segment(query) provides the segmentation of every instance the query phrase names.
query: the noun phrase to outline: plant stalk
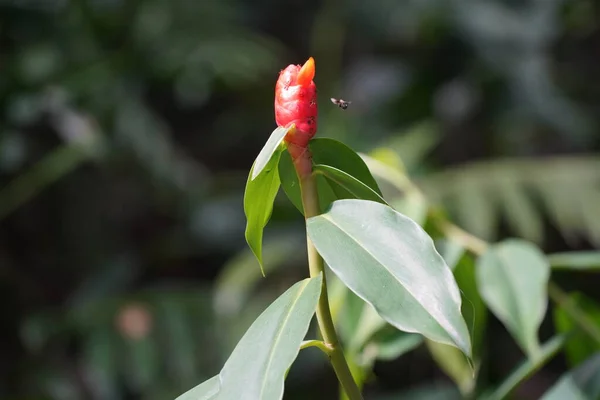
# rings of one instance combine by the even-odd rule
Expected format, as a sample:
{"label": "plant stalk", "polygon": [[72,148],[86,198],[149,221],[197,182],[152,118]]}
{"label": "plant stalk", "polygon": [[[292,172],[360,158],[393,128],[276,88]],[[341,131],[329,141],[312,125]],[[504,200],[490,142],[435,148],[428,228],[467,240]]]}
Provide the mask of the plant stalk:
{"label": "plant stalk", "polygon": [[[307,236],[308,259],[310,276],[315,277],[322,273],[322,286],[316,312],[319,328],[325,344],[330,350],[328,354],[329,358],[337,377],[349,400],[363,400],[359,389],[354,380],[345,357],[334,326],[329,305],[323,259],[317,251],[309,237]],[[299,179],[304,213],[306,219],[320,214],[319,200],[315,177],[312,171],[312,164],[311,155],[309,149],[304,149],[298,154],[293,154],[299,149],[290,149]]]}

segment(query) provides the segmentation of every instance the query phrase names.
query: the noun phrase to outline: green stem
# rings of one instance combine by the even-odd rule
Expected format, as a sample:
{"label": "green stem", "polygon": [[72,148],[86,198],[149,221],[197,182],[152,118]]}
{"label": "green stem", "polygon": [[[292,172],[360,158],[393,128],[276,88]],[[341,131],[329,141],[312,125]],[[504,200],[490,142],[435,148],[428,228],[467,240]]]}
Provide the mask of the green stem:
{"label": "green stem", "polygon": [[[322,288],[316,312],[318,324],[325,344],[330,350],[328,356],[339,381],[350,400],[362,400],[362,396],[353,378],[345,357],[334,326],[329,305],[323,259],[317,251],[309,237],[307,236],[308,259],[310,276],[315,277],[322,274]],[[294,162],[299,179],[304,213],[306,219],[320,214],[320,210],[315,176],[312,172],[312,166],[311,155],[308,149],[305,149]]]}
{"label": "green stem", "polygon": [[303,341],[301,344],[300,349],[305,349],[309,347],[316,347],[320,349],[322,351],[329,356],[331,354],[332,350],[326,343],[320,340],[310,340],[306,341]]}

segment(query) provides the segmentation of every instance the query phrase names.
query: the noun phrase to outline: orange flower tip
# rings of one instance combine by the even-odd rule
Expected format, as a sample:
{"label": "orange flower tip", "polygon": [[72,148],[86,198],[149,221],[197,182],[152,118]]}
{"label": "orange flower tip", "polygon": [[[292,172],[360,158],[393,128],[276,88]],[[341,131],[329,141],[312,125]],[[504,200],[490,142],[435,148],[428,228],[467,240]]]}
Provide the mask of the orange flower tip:
{"label": "orange flower tip", "polygon": [[303,86],[308,86],[313,79],[315,75],[315,63],[313,57],[310,57],[302,67],[298,73],[296,84]]}

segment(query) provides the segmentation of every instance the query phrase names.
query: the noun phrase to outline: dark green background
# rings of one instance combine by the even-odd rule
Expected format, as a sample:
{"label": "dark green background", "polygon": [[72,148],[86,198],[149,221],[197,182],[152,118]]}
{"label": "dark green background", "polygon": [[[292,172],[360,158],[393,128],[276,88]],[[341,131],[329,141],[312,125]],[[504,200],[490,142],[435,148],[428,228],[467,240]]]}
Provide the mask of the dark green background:
{"label": "dark green background", "polygon": [[[489,240],[514,235],[537,240],[545,251],[594,248],[600,241],[600,175],[594,155],[600,148],[600,58],[600,3],[592,0],[327,0],[323,1],[221,0],[1,0],[0,13],[0,399],[170,399],[216,373],[249,323],[273,299],[305,274],[302,218],[284,197],[278,198],[267,236],[272,263],[279,254],[287,267],[273,272],[241,303],[242,284],[217,279],[225,266],[245,251],[242,199],[247,172],[274,127],[273,94],[278,72],[290,63],[303,63],[310,55],[316,58],[320,108],[318,136],[340,139],[361,153],[385,146],[401,155],[407,169],[426,192],[448,208],[460,225]],[[376,364],[377,379],[366,387],[370,395],[446,380],[423,349],[392,362]],[[286,399],[333,398],[336,387],[333,375],[316,350],[303,352],[289,377]],[[489,325],[487,381],[496,384],[522,358],[521,352],[496,320]],[[562,355],[520,389],[519,398],[536,399],[566,368]],[[504,187],[518,181],[533,211],[524,218],[502,209]],[[146,317],[140,323],[150,328],[140,340],[128,337],[115,321],[133,305]],[[558,274],[563,286],[593,293],[598,278]],[[346,112],[329,103],[330,96],[353,102]],[[545,340],[552,332],[550,313],[540,335]],[[258,264],[248,258],[246,268],[258,271]],[[548,156],[570,156],[561,164]],[[501,164],[470,164],[502,159]],[[527,159],[528,170],[513,158]]]}

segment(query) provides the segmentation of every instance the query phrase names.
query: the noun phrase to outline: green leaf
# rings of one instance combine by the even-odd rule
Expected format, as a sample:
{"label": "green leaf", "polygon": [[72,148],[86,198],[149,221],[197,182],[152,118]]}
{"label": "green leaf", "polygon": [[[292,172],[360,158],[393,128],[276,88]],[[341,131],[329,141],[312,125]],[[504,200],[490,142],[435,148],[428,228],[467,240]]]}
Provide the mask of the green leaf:
{"label": "green leaf", "polygon": [[465,253],[465,248],[453,241],[445,239],[436,241],[436,247],[446,263],[451,270],[454,270]]}
{"label": "green leaf", "polygon": [[544,395],[541,400],[597,400],[600,396],[600,353],[596,353],[577,368],[567,373],[551,388]]}
{"label": "green leaf", "polygon": [[[553,337],[540,348],[539,356],[536,360],[527,359],[509,375],[501,385],[494,391],[482,397],[486,400],[503,400],[521,383],[530,377],[551,359],[555,356],[565,343],[566,338],[565,334]],[[570,397],[565,397],[562,399],[566,399]]]}
{"label": "green leaf", "polygon": [[571,252],[557,253],[548,255],[548,259],[553,269],[583,270],[595,271],[600,270],[600,251],[582,251],[578,252]]}
{"label": "green leaf", "polygon": [[[574,322],[569,313],[561,306],[554,310],[554,319],[557,331],[562,333],[573,332],[566,343],[565,350],[566,356],[568,361],[571,366],[575,366],[581,363],[591,354],[600,351],[600,343],[590,338],[588,334],[583,332],[578,329],[578,324]],[[590,320],[598,326],[600,326],[600,305],[593,300],[579,293],[576,293],[571,295],[568,301],[574,303],[578,309],[582,310]]]}
{"label": "green leaf", "polygon": [[460,400],[462,397],[456,388],[452,385],[448,383],[432,383],[411,388],[405,391],[373,397],[373,400],[396,400],[400,399],[405,400]]}
{"label": "green leaf", "polygon": [[[345,198],[357,198],[338,184],[329,183],[333,180],[339,180],[343,173],[343,184],[348,185],[351,180],[350,187],[356,189],[356,181],[363,184],[358,190],[373,200],[382,201],[381,192],[376,182],[362,158],[354,151],[342,143],[332,139],[324,138],[312,139],[308,146],[311,151],[314,164],[328,166],[331,174],[325,179],[321,176],[317,176],[317,182],[321,209],[325,211],[334,200]],[[283,154],[279,164],[279,172],[283,189],[287,196],[300,212],[303,213],[300,188],[298,178],[293,163],[289,154]],[[373,198],[374,194],[370,191],[366,192],[365,186],[369,187],[378,197]],[[337,171],[331,172],[331,169],[340,170],[342,174]],[[355,179],[350,180],[347,175]]]}
{"label": "green leaf", "polygon": [[348,347],[348,352],[358,352],[367,341],[380,329],[386,325],[386,322],[383,320],[372,306],[366,303],[361,300],[362,306],[362,310],[358,319],[357,325],[354,331],[354,335],[349,342]]}
{"label": "green leaf", "polygon": [[426,344],[429,351],[436,363],[456,384],[462,394],[466,397],[471,394],[475,387],[475,377],[469,364],[459,350],[454,347],[426,340]]}
{"label": "green leaf", "polygon": [[281,155],[278,166],[279,174],[281,181],[281,185],[287,197],[298,210],[303,214],[303,208],[301,196],[301,192],[298,178],[291,156],[288,151],[284,151]]}
{"label": "green leaf", "polygon": [[374,307],[383,319],[400,330],[422,334],[432,340],[456,346],[470,358],[471,344],[467,327],[460,312],[461,300],[459,291],[451,271],[437,252],[431,239],[418,224],[389,207],[379,203],[361,200],[340,200],[333,203],[328,212],[311,218],[307,222],[308,234],[319,252],[336,275],[356,294]]}
{"label": "green leaf", "polygon": [[247,220],[245,235],[246,241],[259,262],[261,270],[264,273],[262,257],[262,251],[263,231],[271,216],[274,200],[279,189],[280,183],[277,165],[283,149],[280,147],[275,152],[261,172],[255,179],[251,179],[254,169],[254,165],[251,171],[246,186],[244,197],[244,210]]}
{"label": "green leaf", "polygon": [[[256,258],[250,249],[244,249],[233,257],[222,266],[221,271],[214,284],[214,291],[213,306],[218,315],[222,317],[235,317],[244,310],[259,284],[264,283],[261,272],[255,268]],[[277,235],[267,238],[263,244],[264,255],[265,273],[272,273],[281,269],[296,266],[300,263],[305,262],[307,256],[305,251],[297,251],[306,245],[305,233],[294,230],[287,232],[277,232]]]}
{"label": "green leaf", "polygon": [[333,191],[336,195],[338,199],[351,199],[349,198],[368,200],[379,202],[383,204],[387,204],[381,196],[367,185],[343,171],[328,165],[319,164],[314,166],[314,171],[322,174],[330,184]]}
{"label": "green leaf", "polygon": [[488,315],[488,311],[478,291],[476,280],[476,267],[473,259],[470,255],[461,258],[454,270],[454,276],[461,292],[462,300],[462,312],[468,326],[472,341],[473,357],[477,367],[481,359],[481,352]]}
{"label": "green leaf", "polygon": [[512,239],[490,247],[479,259],[477,265],[477,283],[481,296],[489,308],[504,325],[531,359],[537,357],[539,350],[538,330],[547,309],[547,286],[550,274],[550,267],[543,253],[534,245],[525,241]]}
{"label": "green leaf", "polygon": [[519,236],[536,243],[540,243],[543,237],[543,225],[542,221],[539,217],[539,211],[537,211],[531,200],[524,191],[522,187],[511,180],[507,178],[500,193],[502,207],[508,224]]}
{"label": "green leaf", "polygon": [[220,380],[218,375],[217,375],[204,382],[185,393],[176,398],[176,400],[211,400],[216,399],[218,394],[220,390]]}
{"label": "green leaf", "polygon": [[375,359],[387,361],[394,360],[406,353],[411,351],[421,345],[423,341],[423,337],[419,334],[402,332],[397,330],[390,325],[377,332],[365,347],[363,353],[364,358],[368,360],[371,357]]}
{"label": "green leaf", "polygon": [[316,164],[322,164],[331,166],[347,173],[366,185],[381,196],[381,192],[376,181],[373,177],[367,166],[359,154],[341,142],[327,138],[312,139],[309,145],[313,156],[313,162]]}
{"label": "green leaf", "polygon": [[280,145],[290,128],[277,127],[272,133],[257,157],[254,163],[251,174],[251,181],[257,178],[263,170],[270,162],[280,147]]}
{"label": "green leaf", "polygon": [[[322,276],[303,280],[295,284],[270,305],[253,323],[239,342],[219,374],[220,388],[216,389],[214,378],[182,395],[178,400],[198,398],[216,400],[243,399],[276,400],[283,398],[285,374],[297,356],[303,339],[306,334],[317,304],[321,289]],[[193,395],[198,397],[184,397]]]}

